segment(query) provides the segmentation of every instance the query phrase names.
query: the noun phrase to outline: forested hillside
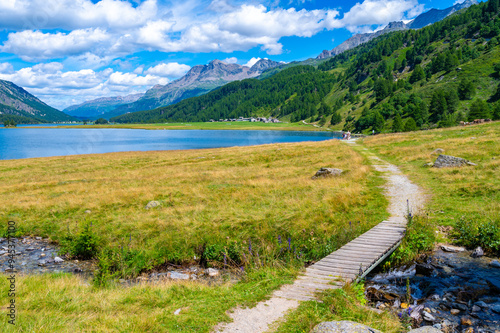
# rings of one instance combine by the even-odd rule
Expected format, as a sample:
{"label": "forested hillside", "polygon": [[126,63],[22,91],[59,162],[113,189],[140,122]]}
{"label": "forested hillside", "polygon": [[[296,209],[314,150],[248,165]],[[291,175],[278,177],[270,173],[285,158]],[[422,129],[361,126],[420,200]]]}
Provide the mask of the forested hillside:
{"label": "forested hillside", "polygon": [[299,66],[288,68],[263,80],[251,79],[231,83],[203,96],[185,100],[177,104],[153,110],[132,113],[111,119],[118,122],[146,122],[205,121],[240,117],[273,115],[285,120],[317,122],[323,126],[358,131],[402,131],[451,126],[461,121],[489,118],[500,119],[500,48],[499,44],[500,24],[498,0],[493,0],[470,7],[424,29],[400,31],[381,36],[367,43],[329,59],[316,66]]}

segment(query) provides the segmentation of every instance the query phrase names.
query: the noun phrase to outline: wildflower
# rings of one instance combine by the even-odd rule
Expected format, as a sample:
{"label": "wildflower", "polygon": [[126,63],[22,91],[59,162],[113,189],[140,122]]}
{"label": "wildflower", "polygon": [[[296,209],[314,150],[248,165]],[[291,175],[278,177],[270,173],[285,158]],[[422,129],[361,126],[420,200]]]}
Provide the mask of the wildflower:
{"label": "wildflower", "polygon": [[251,241],[249,238],[249,253],[252,254],[252,250]]}
{"label": "wildflower", "polygon": [[278,241],[280,245],[282,244],[282,240],[280,235],[278,235]]}
{"label": "wildflower", "polygon": [[289,237],[288,240],[288,249],[290,252],[291,248],[291,237]]}

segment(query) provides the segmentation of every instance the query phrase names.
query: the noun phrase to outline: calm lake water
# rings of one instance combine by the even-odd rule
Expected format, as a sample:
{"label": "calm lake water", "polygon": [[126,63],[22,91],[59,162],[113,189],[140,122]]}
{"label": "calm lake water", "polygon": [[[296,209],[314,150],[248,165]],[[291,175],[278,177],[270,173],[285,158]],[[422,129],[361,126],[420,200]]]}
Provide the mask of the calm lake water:
{"label": "calm lake water", "polygon": [[51,129],[22,127],[24,128],[0,128],[0,160],[40,157],[132,151],[175,150],[212,148],[256,145],[274,143],[312,141],[320,141],[340,138],[339,133],[324,132],[279,131],[247,130],[150,130],[128,129],[75,129],[65,128]]}

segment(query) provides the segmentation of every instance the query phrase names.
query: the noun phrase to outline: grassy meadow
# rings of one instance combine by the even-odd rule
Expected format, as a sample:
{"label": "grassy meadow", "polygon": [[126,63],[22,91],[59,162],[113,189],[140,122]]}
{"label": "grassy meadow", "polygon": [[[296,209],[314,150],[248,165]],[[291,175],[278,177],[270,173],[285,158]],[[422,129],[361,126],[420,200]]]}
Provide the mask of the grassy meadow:
{"label": "grassy meadow", "polygon": [[[249,305],[264,298],[281,285],[291,282],[304,262],[326,255],[387,217],[386,209],[387,203],[379,187],[383,182],[370,167],[368,160],[337,140],[200,150],[117,153],[0,161],[0,199],[4,204],[0,207],[1,221],[16,220],[18,234],[48,237],[68,249],[87,244],[74,244],[90,235],[98,250],[100,278],[132,277],[166,263],[183,264],[197,263],[202,259],[209,266],[224,267],[223,259],[226,254],[228,266],[245,268],[241,281],[209,287],[202,283],[170,283],[124,287],[111,282],[98,285],[69,275],[51,275],[18,277],[18,324],[21,331],[53,332],[74,330],[82,331],[173,332],[209,332],[216,323],[227,320],[226,311],[238,305]],[[341,177],[313,180],[311,176],[321,167],[336,167],[346,171]],[[0,306],[5,307],[8,303],[6,279],[0,279]],[[0,321],[0,331],[12,329],[5,321]],[[159,202],[159,206],[147,209],[145,205],[154,200]],[[173,314],[177,308],[185,308],[178,317]],[[6,230],[6,223],[2,223],[3,234]]]}
{"label": "grassy meadow", "polygon": [[[500,252],[500,179],[498,175],[500,168],[500,122],[495,122],[477,125],[404,133],[379,135],[363,139],[363,144],[380,156],[395,164],[416,183],[424,188],[431,197],[427,206],[429,223],[436,226],[451,227],[455,230],[448,235],[458,243],[471,248],[480,245],[492,252]],[[464,158],[478,165],[459,168],[431,168],[423,165],[435,161],[438,155],[434,151],[439,148],[444,149],[444,154]]]}

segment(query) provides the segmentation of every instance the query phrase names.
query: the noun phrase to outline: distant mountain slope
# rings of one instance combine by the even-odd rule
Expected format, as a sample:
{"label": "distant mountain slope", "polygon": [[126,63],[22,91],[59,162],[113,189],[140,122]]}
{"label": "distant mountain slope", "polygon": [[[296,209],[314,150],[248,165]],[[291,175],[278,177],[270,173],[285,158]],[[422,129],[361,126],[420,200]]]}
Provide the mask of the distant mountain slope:
{"label": "distant mountain slope", "polygon": [[472,6],[478,2],[474,0],[466,0],[464,2],[442,10],[432,9],[418,16],[413,20],[406,24],[403,22],[391,22],[383,29],[373,33],[356,34],[331,50],[324,50],[316,59],[325,59],[342,53],[357,46],[367,42],[381,35],[394,31],[410,29],[419,29],[443,19],[459,10]]}
{"label": "distant mountain slope", "polygon": [[281,71],[267,78],[249,79],[229,83],[202,96],[186,99],[176,104],[151,110],[126,114],[111,120],[126,123],[204,121],[254,116],[277,117],[284,121],[316,123],[320,126],[366,133],[379,132],[396,132],[452,126],[477,119],[487,119],[500,120],[500,71],[496,65],[500,62],[500,22],[498,0],[476,5],[424,28],[416,30],[403,30],[383,35],[327,60],[317,60],[317,66],[302,66],[297,63],[280,66]]}
{"label": "distant mountain slope", "polygon": [[31,119],[34,121],[50,122],[73,121],[76,119],[56,109],[49,106],[22,88],[9,81],[0,80],[0,114],[5,115],[10,115],[19,116]]}
{"label": "distant mountain slope", "polygon": [[62,111],[71,116],[83,119],[96,119],[102,117],[106,117],[106,113],[116,109],[119,106],[137,101],[140,98],[145,95],[142,93],[138,94],[133,94],[125,96],[121,96],[100,98],[84,102],[80,104],[71,106]]}
{"label": "distant mountain slope", "polygon": [[187,98],[201,95],[225,84],[233,81],[256,77],[266,70],[280,65],[280,63],[267,59],[261,59],[251,67],[242,66],[238,64],[229,64],[218,60],[214,60],[206,65],[198,65],[191,68],[186,75],[166,85],[157,85],[148,90],[145,95],[135,102],[117,108],[114,113],[124,114],[125,113],[151,109],[176,103]]}

